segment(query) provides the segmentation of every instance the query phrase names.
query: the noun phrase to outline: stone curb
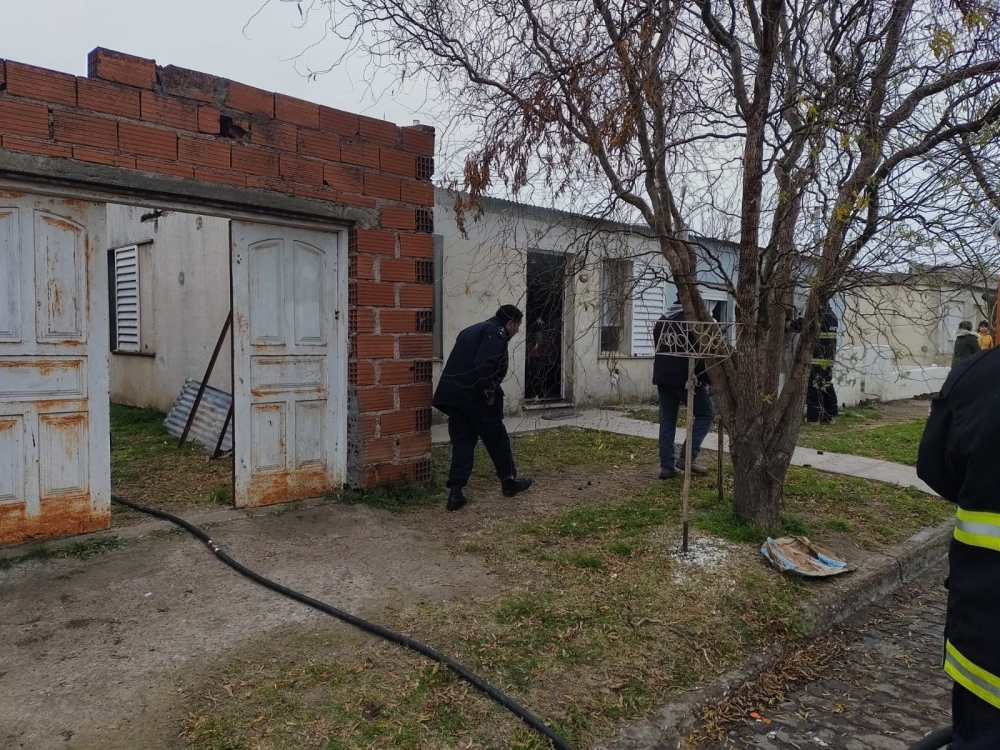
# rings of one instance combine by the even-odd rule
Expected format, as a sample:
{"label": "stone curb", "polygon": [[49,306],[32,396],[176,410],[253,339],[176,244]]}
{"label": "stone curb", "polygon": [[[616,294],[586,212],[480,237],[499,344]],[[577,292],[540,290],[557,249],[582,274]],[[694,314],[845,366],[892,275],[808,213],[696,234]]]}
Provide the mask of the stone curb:
{"label": "stone curb", "polygon": [[[924,529],[873,558],[875,562],[869,569],[852,573],[841,582],[816,582],[821,586],[829,586],[810,605],[809,611],[800,613],[808,636],[815,636],[826,631],[914,579],[945,557],[953,531],[954,521],[950,520],[937,526]],[[752,657],[749,664],[722,675],[704,686],[694,689],[688,696],[668,703],[650,717],[626,726],[612,741],[596,746],[593,750],[680,750],[685,747],[685,738],[695,728],[702,705],[725,697],[731,689],[752,681],[779,661],[786,649],[776,648]]]}

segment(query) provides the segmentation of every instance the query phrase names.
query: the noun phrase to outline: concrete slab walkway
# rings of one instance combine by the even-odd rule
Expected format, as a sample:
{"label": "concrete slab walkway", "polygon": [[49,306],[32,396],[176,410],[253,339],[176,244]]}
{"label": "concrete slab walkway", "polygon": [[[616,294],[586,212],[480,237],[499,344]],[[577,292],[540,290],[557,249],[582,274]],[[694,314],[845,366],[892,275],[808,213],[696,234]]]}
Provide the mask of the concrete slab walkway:
{"label": "concrete slab walkway", "polygon": [[[792,465],[807,467],[831,473],[879,481],[903,487],[913,486],[926,493],[936,494],[918,478],[914,467],[865,457],[827,452],[797,446],[792,457]],[[628,417],[625,413],[613,410],[597,409],[578,412],[571,416],[552,418],[528,415],[506,419],[508,430],[512,436],[522,435],[560,427],[575,427],[655,440],[658,436],[658,424]],[[448,443],[447,425],[442,424],[432,427],[432,444],[437,445]],[[710,432],[703,445],[704,449],[714,450],[718,444],[718,435]],[[684,441],[684,430],[678,430],[677,439],[678,444]],[[728,440],[724,440],[724,450],[728,450]]]}

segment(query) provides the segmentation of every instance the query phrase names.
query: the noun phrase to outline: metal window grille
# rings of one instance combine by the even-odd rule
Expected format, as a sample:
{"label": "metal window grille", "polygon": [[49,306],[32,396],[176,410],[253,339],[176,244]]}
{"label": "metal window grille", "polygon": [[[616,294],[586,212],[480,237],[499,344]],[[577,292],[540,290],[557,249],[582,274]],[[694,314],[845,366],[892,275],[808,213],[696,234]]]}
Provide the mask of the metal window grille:
{"label": "metal window grille", "polygon": [[135,353],[140,352],[140,304],[139,253],[137,245],[114,249],[112,258],[115,324],[112,344],[115,351]]}
{"label": "metal window grille", "polygon": [[602,262],[601,285],[601,325],[600,348],[601,352],[615,352],[624,353],[628,339],[626,327],[629,316],[629,302],[633,284],[632,277],[632,265],[630,261],[617,259],[607,259]]}

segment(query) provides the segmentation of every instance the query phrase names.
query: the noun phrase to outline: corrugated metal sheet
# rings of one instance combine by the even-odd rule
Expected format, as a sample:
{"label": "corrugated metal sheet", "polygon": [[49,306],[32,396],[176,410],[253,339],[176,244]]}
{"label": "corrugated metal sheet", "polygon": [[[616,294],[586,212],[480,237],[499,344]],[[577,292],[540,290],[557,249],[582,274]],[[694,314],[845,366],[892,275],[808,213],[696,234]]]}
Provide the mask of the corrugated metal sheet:
{"label": "corrugated metal sheet", "polygon": [[[210,451],[214,451],[227,414],[232,402],[232,395],[207,385],[188,435],[188,441],[193,441],[205,447]],[[201,383],[190,378],[185,383],[178,397],[167,416],[165,425],[169,433],[179,438],[183,431]],[[231,451],[233,447],[233,423],[231,419],[222,446],[222,451]]]}

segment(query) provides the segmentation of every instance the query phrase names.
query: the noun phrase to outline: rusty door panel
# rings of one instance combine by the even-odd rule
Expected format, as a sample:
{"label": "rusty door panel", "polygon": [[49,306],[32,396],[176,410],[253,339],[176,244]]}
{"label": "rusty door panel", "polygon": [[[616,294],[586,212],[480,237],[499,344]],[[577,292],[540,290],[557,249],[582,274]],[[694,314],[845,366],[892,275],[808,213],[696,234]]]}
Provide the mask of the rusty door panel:
{"label": "rusty door panel", "polygon": [[338,301],[338,235],[239,222],[231,222],[234,335],[234,410],[235,502],[238,507],[265,505],[322,495],[342,484],[345,471],[346,413],[346,382],[338,377],[346,347],[336,345],[342,333],[333,313]]}
{"label": "rusty door panel", "polygon": [[105,209],[103,205],[10,193],[0,196],[0,545],[86,532],[110,526],[110,482],[106,271],[103,258]]}

